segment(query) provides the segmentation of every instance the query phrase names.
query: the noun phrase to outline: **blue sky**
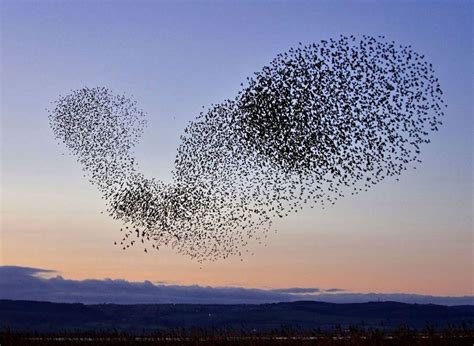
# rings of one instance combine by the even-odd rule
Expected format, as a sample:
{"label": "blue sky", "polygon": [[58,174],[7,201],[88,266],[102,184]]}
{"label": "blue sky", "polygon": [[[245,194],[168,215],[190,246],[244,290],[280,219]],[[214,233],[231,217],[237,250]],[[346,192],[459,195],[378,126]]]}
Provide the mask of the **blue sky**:
{"label": "blue sky", "polygon": [[[133,280],[160,280],[186,284],[253,287],[343,287],[353,291],[402,292],[449,295],[472,295],[472,142],[473,2],[449,1],[336,1],[243,1],[99,1],[1,1],[1,112],[2,236],[0,261],[4,264],[41,268],[55,268],[67,277],[79,279],[112,277]],[[98,192],[83,178],[80,166],[55,141],[48,124],[46,108],[60,95],[83,86],[106,86],[117,92],[131,94],[148,114],[148,127],[136,152],[141,170],[148,176],[169,181],[176,148],[184,127],[205,107],[235,96],[245,78],[258,71],[276,55],[298,44],[315,42],[340,35],[382,35],[403,45],[410,45],[432,62],[443,89],[448,108],[443,126],[421,153],[423,163],[397,181],[388,179],[367,193],[346,199],[325,211],[311,209],[273,225],[278,232],[265,248],[254,247],[256,255],[242,263],[232,260],[200,266],[167,250],[148,257],[140,251],[120,252],[110,244],[118,238],[120,225],[99,213],[105,208]]]}

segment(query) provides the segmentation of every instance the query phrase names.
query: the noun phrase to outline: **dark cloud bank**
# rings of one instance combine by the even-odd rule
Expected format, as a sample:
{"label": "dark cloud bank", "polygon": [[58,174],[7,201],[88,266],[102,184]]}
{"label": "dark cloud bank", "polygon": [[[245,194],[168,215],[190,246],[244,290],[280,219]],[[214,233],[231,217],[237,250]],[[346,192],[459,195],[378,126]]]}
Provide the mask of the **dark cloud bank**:
{"label": "dark cloud bank", "polygon": [[227,304],[253,304],[277,302],[288,302],[302,300],[310,300],[339,303],[348,303],[378,301],[394,301],[410,303],[428,303],[446,305],[474,305],[474,296],[449,297],[409,294],[350,293],[338,288],[323,289],[319,288],[302,288],[298,287],[270,290],[235,287],[206,287],[195,285],[188,286],[155,284],[149,281],[139,282],[131,282],[124,280],[113,280],[109,279],[99,280],[92,279],[84,280],[75,280],[65,279],[52,270],[13,266],[0,266],[0,299],[47,301],[54,302],[79,302],[88,304],[103,303],[131,304],[172,303]]}

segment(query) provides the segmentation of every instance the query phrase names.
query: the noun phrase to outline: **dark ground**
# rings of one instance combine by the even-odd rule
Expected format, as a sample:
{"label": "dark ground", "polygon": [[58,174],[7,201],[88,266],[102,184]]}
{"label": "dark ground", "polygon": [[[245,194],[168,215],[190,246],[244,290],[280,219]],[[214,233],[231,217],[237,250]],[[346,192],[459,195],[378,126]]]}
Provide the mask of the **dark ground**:
{"label": "dark ground", "polygon": [[0,345],[149,345],[153,344],[172,345],[348,345],[474,345],[474,305],[446,306],[426,304],[408,304],[392,302],[379,302],[356,304],[334,304],[304,301],[299,302],[255,305],[214,305],[182,304],[122,305],[107,304],[93,305],[0,300]]}
{"label": "dark ground", "polygon": [[446,331],[442,333],[422,332],[415,332],[404,328],[390,333],[375,331],[367,332],[355,331],[339,334],[335,333],[299,335],[290,333],[251,335],[226,335],[222,334],[206,335],[195,333],[191,335],[182,335],[178,333],[143,337],[119,334],[74,334],[41,335],[37,334],[14,334],[7,331],[0,335],[0,345],[16,346],[45,345],[112,345],[197,345],[253,345],[257,346],[264,345],[316,345],[327,346],[358,345],[362,346],[369,345],[418,345],[422,346],[429,345],[474,345],[474,333],[460,330]]}
{"label": "dark ground", "polygon": [[430,328],[436,331],[441,331],[452,326],[465,326],[464,329],[474,329],[474,305],[446,306],[427,304],[409,304],[393,302],[380,302],[349,304],[337,304],[308,301],[285,303],[250,305],[161,304],[129,305],[102,304],[94,305],[0,300],[0,330],[7,328],[17,332],[38,332],[43,333],[104,331],[109,332],[117,331],[136,335],[179,330],[209,330],[235,331],[249,333],[266,333],[278,330],[296,330],[301,332],[330,331],[337,327],[342,330],[346,330],[350,327],[362,330],[374,330],[391,331],[401,326],[416,330]]}

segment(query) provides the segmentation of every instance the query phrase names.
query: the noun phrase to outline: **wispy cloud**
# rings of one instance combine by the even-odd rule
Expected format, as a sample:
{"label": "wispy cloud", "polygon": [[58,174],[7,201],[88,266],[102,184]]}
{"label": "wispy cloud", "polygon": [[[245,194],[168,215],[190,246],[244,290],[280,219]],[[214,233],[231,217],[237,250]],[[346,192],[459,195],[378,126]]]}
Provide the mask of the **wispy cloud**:
{"label": "wispy cloud", "polygon": [[338,288],[331,288],[329,289],[325,289],[325,292],[330,293],[335,293],[342,292],[346,291],[346,290]]}
{"label": "wispy cloud", "polygon": [[304,288],[294,287],[292,288],[272,289],[271,292],[281,293],[294,294],[306,294],[317,293],[321,292],[321,289],[319,288]]}
{"label": "wispy cloud", "polygon": [[411,303],[429,303],[447,305],[453,305],[474,304],[474,297],[440,297],[425,295],[402,294],[358,293],[347,293],[343,289],[333,288],[328,289],[296,287],[270,290],[235,287],[211,287],[155,284],[149,281],[139,282],[132,282],[125,280],[98,279],[77,280],[65,279],[53,270],[12,266],[0,266],[0,299],[29,300],[57,302],[80,302],[88,304],[101,303],[133,304],[172,303],[229,304],[253,304],[277,302],[288,302],[300,300],[313,300],[337,303],[352,303],[372,301],[395,301]]}

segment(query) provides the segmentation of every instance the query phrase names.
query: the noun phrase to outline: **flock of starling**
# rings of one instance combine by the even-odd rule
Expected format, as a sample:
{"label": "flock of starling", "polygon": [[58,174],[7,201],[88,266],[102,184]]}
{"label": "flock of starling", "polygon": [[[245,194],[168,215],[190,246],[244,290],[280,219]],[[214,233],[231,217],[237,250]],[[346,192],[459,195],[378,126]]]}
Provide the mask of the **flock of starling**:
{"label": "flock of starling", "polygon": [[444,107],[440,86],[430,63],[409,47],[399,46],[382,38],[343,36],[317,44],[301,45],[278,56],[267,66],[249,78],[236,97],[215,105],[200,114],[184,131],[177,152],[171,185],[149,178],[139,172],[132,150],[146,126],[146,115],[129,97],[116,95],[104,87],[78,89],[66,96],[60,96],[50,114],[50,124],[55,134],[79,160],[91,181],[103,194],[110,216],[123,222],[125,235],[118,244],[125,249],[137,243],[148,243],[155,249],[167,246],[198,261],[215,260],[233,255],[244,256],[250,242],[264,242],[273,220],[301,210],[305,204],[324,207],[347,195],[365,191],[388,176],[396,177],[419,160],[422,145],[429,142],[429,132],[438,130]]}

